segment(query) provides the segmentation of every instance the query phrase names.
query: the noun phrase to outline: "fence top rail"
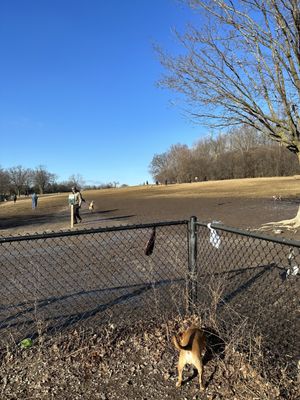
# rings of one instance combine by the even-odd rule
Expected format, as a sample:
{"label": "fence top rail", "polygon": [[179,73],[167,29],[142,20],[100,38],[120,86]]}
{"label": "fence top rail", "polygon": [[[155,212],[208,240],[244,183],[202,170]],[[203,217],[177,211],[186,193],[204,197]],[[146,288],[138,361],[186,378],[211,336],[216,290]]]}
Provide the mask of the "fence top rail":
{"label": "fence top rail", "polygon": [[[276,243],[287,245],[300,248],[300,243],[299,241],[283,238],[278,238],[267,235],[264,235],[251,232],[242,230],[237,228],[230,227],[217,223],[211,223],[210,226],[213,229],[227,232],[236,234],[242,236],[251,237],[251,238],[263,240]],[[196,222],[198,226],[207,227],[207,223],[200,222]]]}
{"label": "fence top rail", "polygon": [[171,221],[157,222],[141,224],[123,225],[119,226],[96,228],[84,229],[72,231],[71,230],[52,232],[37,233],[14,236],[0,237],[0,244],[13,242],[34,240],[52,238],[85,235],[99,233],[108,232],[129,230],[140,229],[144,229],[156,227],[161,227],[179,225],[187,225],[189,220],[179,220],[177,221]]}

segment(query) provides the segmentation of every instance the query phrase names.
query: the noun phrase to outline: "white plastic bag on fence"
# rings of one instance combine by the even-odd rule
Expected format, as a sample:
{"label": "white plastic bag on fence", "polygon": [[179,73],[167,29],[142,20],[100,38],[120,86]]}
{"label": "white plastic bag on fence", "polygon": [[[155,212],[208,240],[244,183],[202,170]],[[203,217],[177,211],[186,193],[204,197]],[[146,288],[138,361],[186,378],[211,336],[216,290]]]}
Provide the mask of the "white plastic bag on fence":
{"label": "white plastic bag on fence", "polygon": [[288,256],[288,260],[289,266],[288,270],[286,272],[286,278],[288,278],[290,276],[296,276],[299,272],[299,267],[295,262],[295,254],[293,248],[290,248],[290,252]]}
{"label": "white plastic bag on fence", "polygon": [[221,243],[221,241],[220,237],[217,233],[216,230],[211,227],[211,223],[208,223],[207,226],[210,231],[210,242],[214,247],[218,249]]}

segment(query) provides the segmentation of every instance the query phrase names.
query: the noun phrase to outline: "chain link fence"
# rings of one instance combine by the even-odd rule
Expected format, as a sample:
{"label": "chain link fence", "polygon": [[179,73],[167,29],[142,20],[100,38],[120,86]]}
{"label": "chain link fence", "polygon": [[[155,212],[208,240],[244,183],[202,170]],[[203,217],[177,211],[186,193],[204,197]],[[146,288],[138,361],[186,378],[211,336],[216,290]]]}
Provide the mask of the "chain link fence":
{"label": "chain link fence", "polygon": [[[0,294],[1,298],[0,319],[1,338],[13,337],[16,342],[25,337],[36,337],[39,333],[52,332],[84,322],[86,326],[94,326],[106,320],[127,322],[132,318],[160,315],[164,312],[183,312],[185,305],[185,285],[187,274],[187,221],[143,225],[56,233],[0,239]],[[156,230],[155,249],[151,255],[145,255],[145,247],[152,234],[154,226]]]}
{"label": "chain link fence", "polygon": [[277,356],[281,363],[286,365],[300,360],[299,347],[300,332],[299,311],[300,267],[300,243],[287,240],[252,234],[238,230],[214,224],[207,225],[199,223],[195,225],[197,230],[197,247],[196,284],[194,296],[197,306],[201,308],[206,318],[217,318],[219,322],[225,326],[229,336],[234,334],[235,330],[244,327],[243,334],[248,334],[250,338],[262,338],[262,348],[273,357]]}
{"label": "chain link fence", "polygon": [[[207,225],[200,223],[193,217],[190,221],[178,221],[87,230],[50,233],[0,238],[0,329],[3,346],[6,340],[18,341],[25,337],[33,338],[42,333],[49,333],[82,324],[93,327],[105,321],[128,323],[134,318],[161,318],[166,315],[182,313],[195,310],[207,320],[218,319],[229,334],[242,325],[247,326],[249,335],[262,336],[264,348],[288,362],[299,359],[299,285],[300,243],[256,235],[215,224]],[[154,229],[156,234],[153,252],[146,256],[145,250]]]}

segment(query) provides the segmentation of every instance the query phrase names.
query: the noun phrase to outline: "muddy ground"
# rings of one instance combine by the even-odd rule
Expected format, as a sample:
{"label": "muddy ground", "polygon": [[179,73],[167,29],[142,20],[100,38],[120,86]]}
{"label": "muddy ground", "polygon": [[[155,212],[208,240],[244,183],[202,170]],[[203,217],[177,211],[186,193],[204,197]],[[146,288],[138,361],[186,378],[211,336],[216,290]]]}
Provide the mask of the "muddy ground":
{"label": "muddy ground", "polygon": [[[74,229],[85,229],[110,226],[127,225],[161,221],[182,220],[195,216],[202,222],[218,221],[227,226],[255,231],[267,222],[293,218],[296,214],[300,203],[300,198],[296,196],[291,196],[275,201],[270,197],[256,198],[234,197],[173,197],[164,196],[160,197],[153,196],[139,197],[118,195],[112,190],[110,194],[96,198],[94,211],[90,212],[88,208],[89,201],[98,196],[93,192],[84,192],[86,200],[81,209],[82,223],[77,225]],[[60,202],[54,206],[47,202],[47,198],[41,198],[37,209],[32,210],[30,199],[21,199],[14,205],[10,202],[6,204],[0,204],[0,236],[28,233],[62,230],[70,229],[70,212],[67,204],[67,194],[64,194]],[[270,229],[259,233],[300,240],[300,231],[282,229],[281,231]]]}

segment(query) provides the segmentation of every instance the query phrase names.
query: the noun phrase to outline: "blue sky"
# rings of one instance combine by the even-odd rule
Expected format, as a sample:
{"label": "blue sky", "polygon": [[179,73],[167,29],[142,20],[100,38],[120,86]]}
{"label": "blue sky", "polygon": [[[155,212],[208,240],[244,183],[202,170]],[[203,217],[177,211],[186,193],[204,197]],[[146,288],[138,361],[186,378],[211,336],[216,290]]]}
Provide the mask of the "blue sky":
{"label": "blue sky", "polygon": [[49,172],[57,174],[59,181],[66,180],[71,174],[81,174],[89,185],[116,181],[122,184],[136,185],[152,179],[147,170],[154,154],[166,151],[172,144],[184,143],[190,146],[206,132],[203,127],[194,125],[183,115],[179,107],[172,106],[170,101],[176,99],[176,94],[158,88],[155,83],[161,78],[163,70],[153,49],[153,44],[157,43],[172,52],[178,52],[179,46],[172,31],[175,26],[180,30],[195,16],[177,0],[1,0],[0,5],[0,80],[0,130],[1,134],[0,165],[4,168],[20,165],[31,169],[43,164]]}

